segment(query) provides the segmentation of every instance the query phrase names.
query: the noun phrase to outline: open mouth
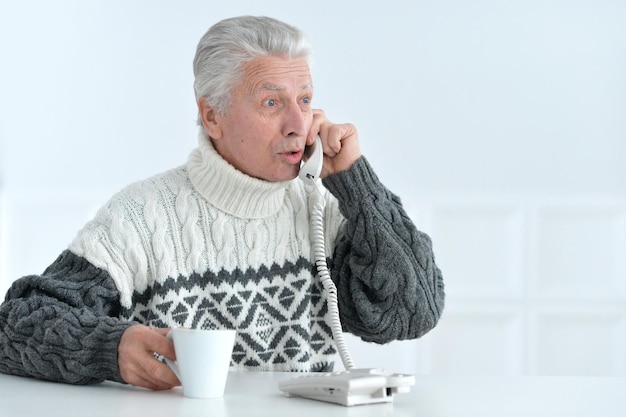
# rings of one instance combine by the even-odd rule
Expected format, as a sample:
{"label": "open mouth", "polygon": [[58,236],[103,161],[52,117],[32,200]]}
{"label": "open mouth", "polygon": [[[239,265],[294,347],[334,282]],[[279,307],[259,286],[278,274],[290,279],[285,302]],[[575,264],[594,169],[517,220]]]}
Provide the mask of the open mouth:
{"label": "open mouth", "polygon": [[303,153],[301,150],[290,150],[282,153],[284,159],[285,158],[289,163],[293,164],[300,163]]}

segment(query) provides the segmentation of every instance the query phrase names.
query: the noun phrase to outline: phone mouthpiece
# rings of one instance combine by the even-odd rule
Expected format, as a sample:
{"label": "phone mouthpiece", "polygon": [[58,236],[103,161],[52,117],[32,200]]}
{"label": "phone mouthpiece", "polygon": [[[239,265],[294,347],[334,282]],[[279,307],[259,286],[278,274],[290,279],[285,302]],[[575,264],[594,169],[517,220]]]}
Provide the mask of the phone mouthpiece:
{"label": "phone mouthpiece", "polygon": [[304,157],[307,159],[301,163],[301,167],[299,173],[299,177],[304,181],[316,181],[319,177],[321,173],[323,162],[323,152],[321,140],[318,136],[314,144],[305,148]]}

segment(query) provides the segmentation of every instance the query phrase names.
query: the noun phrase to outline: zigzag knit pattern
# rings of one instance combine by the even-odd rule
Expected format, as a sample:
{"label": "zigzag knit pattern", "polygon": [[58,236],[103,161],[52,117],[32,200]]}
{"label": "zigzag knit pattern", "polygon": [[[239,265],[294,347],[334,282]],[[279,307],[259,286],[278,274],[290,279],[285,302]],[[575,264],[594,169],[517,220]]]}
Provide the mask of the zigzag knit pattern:
{"label": "zigzag knit pattern", "polygon": [[259,271],[236,271],[232,274],[222,273],[219,277],[210,272],[172,279],[154,285],[143,294],[136,294],[134,312],[127,311],[128,317],[156,327],[175,326],[210,329],[223,328],[235,328],[239,330],[232,357],[232,365],[239,368],[324,371],[332,369],[332,359],[336,351],[331,341],[332,333],[325,321],[326,305],[321,295],[319,286],[311,281],[310,261],[301,258],[294,264],[289,262],[282,267],[263,268]]}
{"label": "zigzag knit pattern", "polygon": [[[315,276],[309,233],[309,207],[308,194],[301,182],[269,183],[245,176],[224,161],[207,141],[201,138],[200,147],[191,154],[187,165],[130,186],[118,193],[77,236],[70,246],[72,252],[109,273],[117,286],[123,311],[122,318],[158,327],[181,326],[195,328],[233,328],[238,330],[231,366],[240,369],[298,371],[320,371],[332,369],[336,351],[326,319],[328,313],[320,284]],[[332,241],[342,219],[333,196],[327,194],[327,240]]]}

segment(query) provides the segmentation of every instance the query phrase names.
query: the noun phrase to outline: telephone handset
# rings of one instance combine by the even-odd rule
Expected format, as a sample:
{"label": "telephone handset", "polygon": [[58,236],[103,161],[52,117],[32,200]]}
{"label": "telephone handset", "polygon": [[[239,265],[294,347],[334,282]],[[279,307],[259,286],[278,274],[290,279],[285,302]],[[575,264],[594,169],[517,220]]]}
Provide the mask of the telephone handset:
{"label": "telephone handset", "polygon": [[299,174],[300,179],[304,181],[310,180],[313,181],[317,180],[320,176],[323,163],[323,155],[322,142],[320,136],[318,135],[315,142],[310,146],[306,146],[304,153],[306,160],[302,162]]}
{"label": "telephone handset", "polygon": [[349,353],[344,338],[338,309],[337,290],[331,278],[326,261],[323,218],[325,201],[319,180],[323,162],[322,140],[317,136],[315,143],[305,149],[306,161],[302,163],[299,176],[305,183],[313,183],[311,217],[311,232],[318,276],[327,296],[327,304],[330,317],[330,326],[336,346],[345,369],[343,372],[317,373],[280,381],[278,386],[288,397],[295,396],[340,404],[346,406],[387,402],[392,402],[394,394],[408,392],[415,381],[414,376],[410,375],[392,373],[382,369],[356,368]]}

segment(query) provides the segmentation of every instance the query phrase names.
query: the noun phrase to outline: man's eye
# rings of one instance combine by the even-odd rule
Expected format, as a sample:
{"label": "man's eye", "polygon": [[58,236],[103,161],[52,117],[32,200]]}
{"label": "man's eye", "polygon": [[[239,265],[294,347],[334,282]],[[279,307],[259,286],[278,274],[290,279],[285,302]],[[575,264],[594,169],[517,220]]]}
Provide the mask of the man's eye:
{"label": "man's eye", "polygon": [[265,101],[266,105],[272,107],[276,105],[276,100],[274,99],[269,99]]}
{"label": "man's eye", "polygon": [[303,103],[306,104],[310,104],[311,100],[310,97],[304,97],[302,100]]}

